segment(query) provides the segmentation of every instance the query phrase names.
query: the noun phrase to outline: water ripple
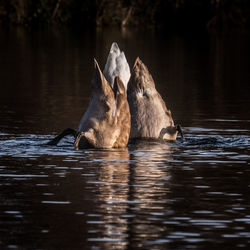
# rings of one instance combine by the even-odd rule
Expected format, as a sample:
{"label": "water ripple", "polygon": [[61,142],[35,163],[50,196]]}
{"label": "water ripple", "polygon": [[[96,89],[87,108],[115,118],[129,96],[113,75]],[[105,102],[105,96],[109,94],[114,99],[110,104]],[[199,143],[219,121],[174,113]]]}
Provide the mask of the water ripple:
{"label": "water ripple", "polygon": [[[248,198],[250,189],[249,180],[249,161],[250,141],[248,136],[239,135],[217,134],[213,131],[201,129],[203,134],[198,134],[197,129],[188,128],[185,142],[171,142],[152,140],[139,140],[129,143],[128,148],[123,150],[105,150],[91,149],[75,151],[73,145],[73,138],[63,139],[58,146],[46,146],[47,141],[54,136],[44,135],[24,134],[20,135],[8,134],[0,134],[0,185],[2,190],[0,208],[4,211],[0,217],[4,227],[11,229],[8,223],[12,223],[12,227],[21,232],[27,223],[30,228],[35,224],[34,228],[38,228],[40,233],[49,237],[57,229],[64,217],[67,222],[67,227],[61,226],[66,232],[69,225],[71,232],[76,232],[74,228],[86,228],[87,235],[84,239],[92,246],[104,246],[108,249],[116,243],[118,249],[125,249],[129,237],[133,237],[133,242],[140,242],[140,246],[134,243],[135,247],[158,249],[165,249],[172,244],[181,244],[192,246],[201,246],[204,242],[214,240],[214,234],[220,239],[240,240],[245,244],[244,239],[249,239],[249,235],[246,230],[250,223]],[[31,220],[36,213],[40,213],[35,221]]]}

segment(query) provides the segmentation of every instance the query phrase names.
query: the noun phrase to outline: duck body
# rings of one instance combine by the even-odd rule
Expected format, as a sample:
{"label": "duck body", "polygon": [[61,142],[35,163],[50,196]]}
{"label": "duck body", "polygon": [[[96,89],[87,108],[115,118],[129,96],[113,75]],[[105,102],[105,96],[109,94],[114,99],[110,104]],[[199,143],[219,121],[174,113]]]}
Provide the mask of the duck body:
{"label": "duck body", "polygon": [[169,140],[176,140],[178,130],[174,123],[170,110],[168,110],[164,101],[161,96],[156,89],[154,81],[152,77],[147,68],[139,58],[137,58],[134,65],[131,76],[128,86],[127,92],[130,109],[131,117],[131,124],[130,139],[139,138],[149,138]]}
{"label": "duck body", "polygon": [[78,148],[87,148],[91,147],[96,148],[119,148],[126,147],[129,138],[130,128],[130,115],[129,106],[127,100],[126,91],[122,81],[117,76],[114,80],[113,89],[106,79],[101,71],[97,62],[95,60],[95,70],[92,82],[92,93],[89,105],[80,122],[76,132],[75,147]]}
{"label": "duck body", "polygon": [[77,130],[69,128],[65,130],[48,143],[50,145],[56,145],[64,136],[71,135],[75,137],[74,145],[76,149],[81,148],[98,148],[102,149],[117,148],[123,148],[127,146],[129,139],[144,138],[175,140],[179,131],[183,139],[184,139],[180,125],[175,126],[170,110],[168,110],[165,103],[160,94],[156,90],[154,81],[147,68],[139,58],[136,59],[131,75],[129,66],[124,53],[120,51],[117,43],[113,43],[111,47],[103,73],[102,72],[96,60],[94,60],[94,75],[92,81],[92,91],[90,101],[87,109],[80,121]]}
{"label": "duck body", "polygon": [[112,43],[110,51],[108,56],[107,59],[103,73],[105,77],[110,84],[113,89],[114,82],[115,76],[119,76],[124,85],[125,89],[127,89],[127,85],[130,78],[130,69],[124,53],[124,52],[120,50],[116,42],[115,42],[113,43]]}

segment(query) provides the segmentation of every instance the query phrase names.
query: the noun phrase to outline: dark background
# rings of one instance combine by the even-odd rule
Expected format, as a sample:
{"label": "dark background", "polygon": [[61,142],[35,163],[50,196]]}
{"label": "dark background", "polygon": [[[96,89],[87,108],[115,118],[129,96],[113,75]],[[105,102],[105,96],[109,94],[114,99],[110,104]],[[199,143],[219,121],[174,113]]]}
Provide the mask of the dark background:
{"label": "dark background", "polygon": [[14,24],[30,26],[49,26],[53,25],[70,26],[78,29],[84,27],[113,25],[128,26],[135,26],[140,28],[151,27],[163,27],[169,30],[177,29],[180,30],[217,30],[226,31],[236,29],[249,29],[250,25],[249,15],[250,13],[250,1],[246,0],[157,0],[153,1],[149,0],[0,0],[0,23]]}

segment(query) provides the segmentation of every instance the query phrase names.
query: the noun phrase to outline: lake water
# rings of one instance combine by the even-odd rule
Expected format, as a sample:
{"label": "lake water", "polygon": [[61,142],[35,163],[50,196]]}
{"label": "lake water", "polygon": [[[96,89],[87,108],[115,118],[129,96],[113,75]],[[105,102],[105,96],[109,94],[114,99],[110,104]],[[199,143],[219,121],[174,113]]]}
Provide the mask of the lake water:
{"label": "lake water", "polygon": [[[230,249],[250,247],[250,100],[250,36],[246,34],[210,34],[196,35],[190,34],[168,35],[163,32],[109,29],[75,33],[57,30],[43,31],[32,31],[14,28],[5,29],[1,26],[0,33],[0,236],[0,249],[204,249]],[[182,144],[179,138],[177,142],[138,141],[129,144],[127,150],[74,150],[72,137],[63,139],[58,146],[46,146],[47,141],[67,127],[76,128],[88,104],[91,90],[90,84],[93,72],[93,58],[95,57],[103,69],[110,46],[113,41],[117,41],[120,47],[125,52],[131,68],[137,55],[145,62],[154,78],[158,89],[172,112],[175,122],[182,125],[186,140]]]}

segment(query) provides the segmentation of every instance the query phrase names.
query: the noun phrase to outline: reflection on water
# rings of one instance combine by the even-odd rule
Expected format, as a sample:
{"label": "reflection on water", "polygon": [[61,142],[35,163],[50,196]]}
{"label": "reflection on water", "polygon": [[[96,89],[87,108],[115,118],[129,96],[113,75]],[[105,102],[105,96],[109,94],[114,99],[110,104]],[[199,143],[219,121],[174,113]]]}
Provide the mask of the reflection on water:
{"label": "reflection on water", "polygon": [[[137,248],[153,249],[209,247],[215,244],[219,246],[226,244],[245,247],[249,244],[250,209],[248,200],[249,188],[249,137],[214,135],[214,131],[208,131],[208,135],[196,136],[197,131],[201,132],[201,128],[186,128],[186,142],[166,143],[148,140],[137,141],[130,144],[127,150],[94,150],[74,151],[72,139],[64,139],[58,148],[44,145],[51,136],[21,135],[21,136],[1,134],[1,152],[8,152],[1,155],[0,177],[1,183],[1,204],[2,244],[10,247],[27,246],[47,248],[52,245],[56,248],[80,248],[84,246],[90,248],[118,249]],[[17,145],[12,156],[9,151],[14,147],[9,145],[10,138]],[[35,235],[35,241],[30,243],[29,234]]]}
{"label": "reflection on water", "polygon": [[97,200],[98,204],[99,204],[94,213],[88,214],[88,221],[87,221],[89,228],[88,230],[89,236],[87,240],[90,242],[102,242],[102,247],[110,250],[115,242],[118,249],[125,249],[127,244],[126,241],[127,236],[128,224],[126,215],[129,204],[128,200],[129,190],[129,179],[130,175],[129,170],[129,154],[127,150],[119,151],[113,151],[93,152],[93,157],[99,164],[98,176],[93,180],[88,181],[89,185],[94,185],[98,189]]}
{"label": "reflection on water", "polygon": [[[250,149],[249,108],[249,39],[248,35],[191,37],[163,36],[156,33],[112,30],[78,35],[67,32],[42,31],[33,33],[16,29],[7,31],[1,30],[0,49],[0,81],[1,85],[0,102],[0,248],[35,249],[173,249],[249,248],[250,243],[250,215],[249,194],[250,188],[249,155]],[[174,143],[151,140],[139,140],[131,142],[126,150],[74,150],[72,137],[63,139],[58,146],[47,146],[46,142],[62,129],[76,126],[88,103],[92,70],[92,60],[94,56],[104,65],[110,44],[115,39],[126,53],[130,66],[138,54],[151,70],[159,91],[163,95],[177,122],[182,124],[186,140],[182,144],[179,140]]]}

